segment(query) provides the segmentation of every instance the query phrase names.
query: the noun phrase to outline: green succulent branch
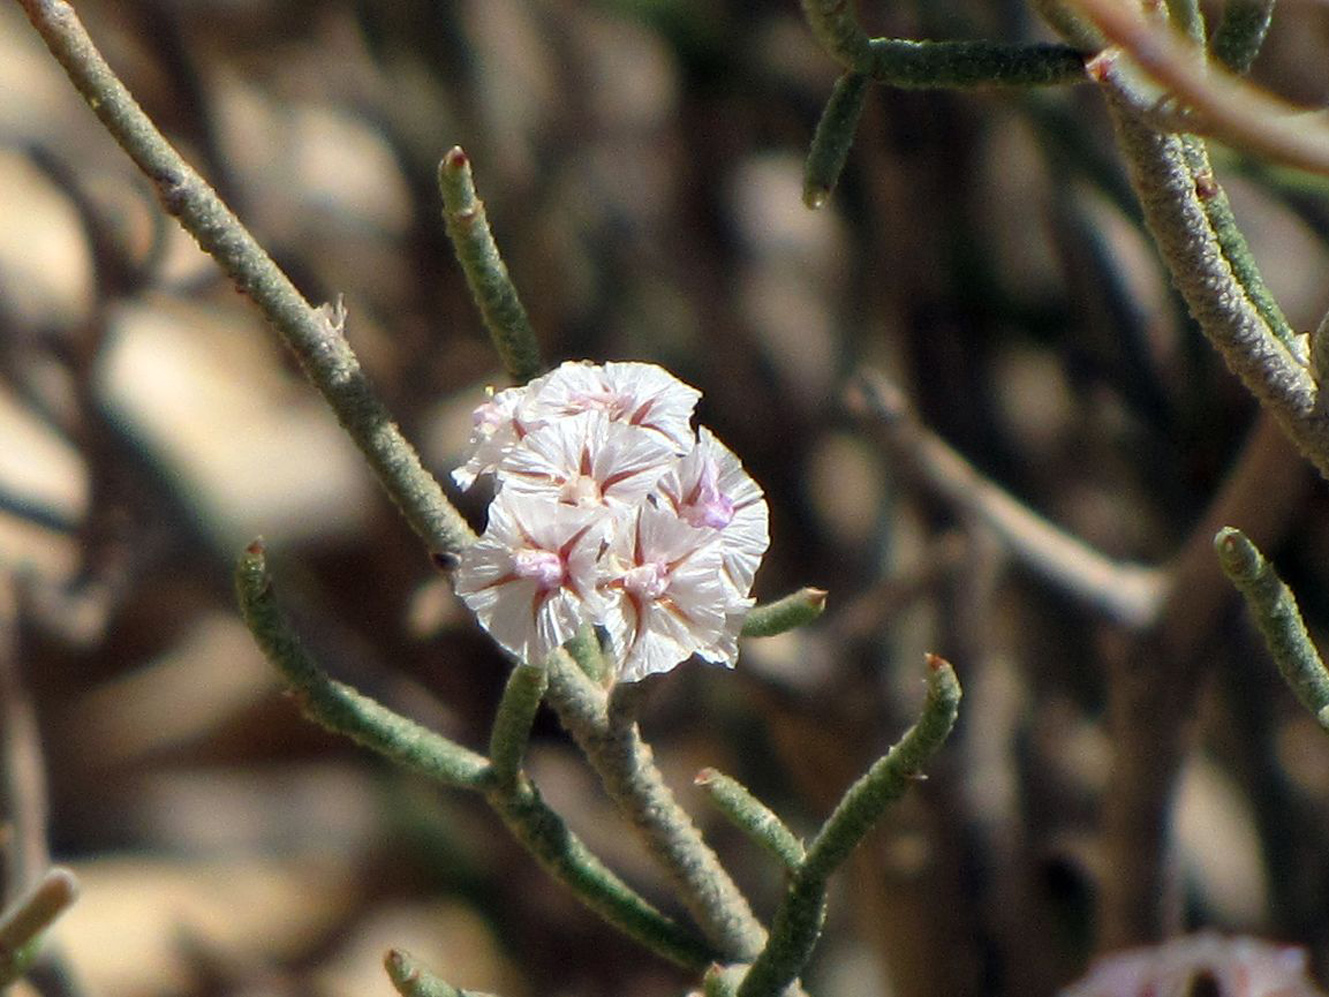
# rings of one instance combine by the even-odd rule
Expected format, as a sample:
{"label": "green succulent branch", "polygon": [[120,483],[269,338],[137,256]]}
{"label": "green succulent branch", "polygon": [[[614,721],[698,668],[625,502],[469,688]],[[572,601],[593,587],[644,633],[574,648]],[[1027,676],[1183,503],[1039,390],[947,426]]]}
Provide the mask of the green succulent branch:
{"label": "green succulent branch", "polygon": [[961,689],[951,665],[936,655],[928,656],[927,696],[918,722],[848,790],[807,849],[806,857],[793,872],[785,897],[775,917],[768,944],[753,963],[737,992],[738,997],[775,997],[794,981],[810,958],[824,921],[827,881],[894,801],[922,777],[922,768],[948,738],[958,714]]}
{"label": "green succulent branch", "polygon": [[770,637],[809,624],[817,619],[824,611],[828,595],[825,590],[809,587],[805,587],[772,602],[755,606],[744,621],[741,633],[742,637]]}
{"label": "green succulent branch", "polygon": [[235,576],[236,591],[243,618],[263,653],[288,682],[305,716],[329,730],[348,737],[408,769],[455,787],[480,789],[492,778],[488,759],[393,712],[350,687],[330,678],[314,661],[290,625],[277,602],[262,542],[256,540],[247,547],[238,561]]}
{"label": "green succulent branch", "polygon": [[562,648],[550,656],[548,700],[601,779],[606,790],[665,869],[676,892],[711,944],[729,961],[748,961],[755,957],[766,940],[766,931],[753,915],[750,906],[684,810],[679,805],[654,764],[650,748],[641,739],[636,725],[620,711],[610,709],[609,697]]}
{"label": "green succulent branch", "polygon": [[827,52],[846,69],[863,74],[889,86],[929,88],[999,85],[1023,86],[1060,84],[1086,81],[1081,53],[1069,45],[1041,43],[1027,44],[980,41],[920,41],[869,37],[857,21],[853,0],[803,0],[802,8],[812,32]]}
{"label": "green succulent branch", "polygon": [[1187,135],[1182,139],[1182,149],[1193,180],[1195,192],[1224,257],[1229,263],[1234,277],[1251,303],[1274,335],[1296,356],[1300,348],[1297,343],[1297,336],[1266,284],[1234,215],[1226,192],[1216,179],[1205,143],[1197,136]]}
{"label": "green succulent branch", "polygon": [[535,716],[548,685],[548,674],[543,666],[523,664],[515,667],[510,675],[497,711],[490,739],[490,759],[494,778],[501,783],[510,784],[516,780],[524,757]]}
{"label": "green succulent branch", "polygon": [[1240,530],[1225,526],[1215,537],[1215,547],[1223,570],[1245,599],[1248,609],[1283,677],[1299,700],[1312,714],[1323,728],[1329,731],[1329,674],[1307,631],[1293,593],[1281,579],[1272,565]]}
{"label": "green succulent branch", "polygon": [[502,766],[397,714],[346,685],[330,678],[306,651],[278,606],[261,543],[255,542],[244,553],[237,564],[236,585],[243,616],[263,652],[286,679],[306,716],[323,727],[344,735],[408,769],[451,786],[481,792],[516,837],[552,875],[570,888],[581,902],[651,950],[686,968],[700,969],[715,959],[716,951],[651,906],[602,864],[543,801],[535,786],[517,770],[531,717],[538,702],[544,668],[519,669],[509,684],[494,736]]}
{"label": "green succulent branch", "polygon": [[801,864],[805,856],[804,846],[780,818],[738,781],[713,769],[705,769],[695,778],[695,783],[706,791],[711,800],[728,819],[758,845],[778,859],[786,868],[795,869]]}
{"label": "green succulent branch", "polygon": [[1226,0],[1220,22],[1210,42],[1211,54],[1235,74],[1245,74],[1256,58],[1269,29],[1275,4],[1274,0]]}
{"label": "green succulent branch", "polygon": [[394,988],[403,997],[494,997],[494,995],[452,987],[423,966],[411,955],[403,950],[391,949],[384,958],[384,967]]}
{"label": "green succulent branch", "polygon": [[1241,280],[1227,252],[1233,252],[1244,269],[1249,258],[1229,241],[1226,246],[1210,218],[1208,202],[1215,200],[1199,140],[1158,130],[1141,119],[1115,86],[1110,60],[1101,59],[1094,69],[1104,88],[1119,141],[1150,232],[1192,316],[1231,369],[1271,413],[1300,450],[1322,474],[1329,478],[1329,423],[1321,417],[1317,385],[1296,342],[1287,340],[1286,322],[1277,314],[1272,325],[1257,302],[1264,284],[1247,272],[1246,279],[1255,283],[1254,295]]}
{"label": "green succulent branch", "polygon": [[44,932],[77,900],[78,882],[69,870],[52,866],[31,889],[0,914],[0,988],[6,988],[23,976],[39,954]]}
{"label": "green succulent branch", "polygon": [[379,400],[344,335],[342,309],[312,306],[201,176],[190,167],[153,124],[99,52],[66,0],[18,0],[36,30],[105,128],[155,186],[164,207],[215,261],[239,289],[252,299],[298,359],[307,378],[320,391],[414,531],[434,554],[456,553],[475,537]]}
{"label": "green succulent branch", "polygon": [[837,82],[820,118],[813,137],[805,165],[803,195],[805,205],[814,210],[824,206],[838,181],[853,143],[864,106],[868,85],[868,76],[852,70],[843,74]]}
{"label": "green succulent branch", "polygon": [[869,76],[874,82],[898,88],[966,88],[995,85],[1016,87],[1053,86],[1087,81],[1082,53],[1068,45],[1049,43],[1008,43],[988,41],[924,41],[878,38],[869,42],[867,64],[852,67]]}
{"label": "green succulent branch", "polygon": [[469,159],[461,147],[454,147],[443,157],[438,174],[446,229],[492,341],[509,375],[520,385],[539,374],[543,367],[535,334],[492,235],[483,204],[476,191]]}
{"label": "green succulent branch", "polygon": [[804,13],[812,32],[828,53],[847,70],[837,83],[818,123],[805,166],[804,201],[813,210],[824,205],[838,180],[854,138],[862,110],[868,81],[899,88],[966,88],[994,85],[1032,87],[1087,81],[1081,52],[1072,46],[1060,44],[1027,44],[986,41],[926,41],[869,37],[857,21],[853,0],[802,0]]}

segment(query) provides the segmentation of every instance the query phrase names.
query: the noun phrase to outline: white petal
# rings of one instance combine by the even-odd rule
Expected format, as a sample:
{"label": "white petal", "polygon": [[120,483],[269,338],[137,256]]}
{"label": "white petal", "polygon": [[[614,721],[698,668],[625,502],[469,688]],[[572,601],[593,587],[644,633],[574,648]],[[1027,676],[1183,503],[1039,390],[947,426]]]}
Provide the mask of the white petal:
{"label": "white petal", "polygon": [[[620,574],[603,587],[610,599],[605,619],[618,659],[618,677],[625,682],[670,669],[698,652],[713,660],[732,661],[737,647],[729,635],[732,595],[721,579],[721,560],[715,532],[694,528],[669,511],[646,505],[639,507],[634,520],[619,528],[611,540],[609,559]],[[666,569],[663,587],[627,584],[627,573],[653,566]]]}
{"label": "white petal", "polygon": [[476,408],[473,414],[473,429],[465,451],[466,462],[452,472],[453,479],[462,489],[469,489],[479,475],[494,471],[507,451],[518,442],[523,431],[517,421],[517,412],[525,395],[526,388],[508,388],[493,394],[487,402]]}
{"label": "white petal", "polygon": [[739,459],[704,426],[698,430],[698,445],[681,460],[674,470],[663,475],[656,489],[675,511],[687,516],[686,507],[699,486],[708,461],[714,465],[716,485],[732,506],[732,519],[719,530],[725,577],[735,595],[741,598],[748,595],[761,560],[769,546],[769,512],[762,490],[743,468]]}
{"label": "white petal", "polygon": [[532,385],[525,412],[531,417],[549,421],[560,415],[570,415],[590,411],[602,411],[612,421],[632,425],[657,435],[677,454],[688,452],[695,440],[689,424],[701,392],[685,384],[657,365],[637,362],[608,363],[602,367],[583,361],[569,361]]}
{"label": "white petal", "polygon": [[[538,496],[510,494],[502,490],[491,504],[489,525],[481,538],[462,553],[455,590],[498,644],[524,662],[540,662],[557,646],[571,638],[582,624],[597,621],[603,611],[603,597],[598,588],[603,576],[599,561],[604,544],[605,517],[592,511],[565,506]],[[514,568],[514,558],[520,554],[525,562],[531,552],[555,552],[567,567],[555,588],[537,584],[537,576],[525,577]]]}
{"label": "white petal", "polygon": [[539,493],[570,505],[592,506],[602,504],[626,507],[638,503],[675,462],[673,453],[657,435],[628,425],[611,422],[603,412],[591,411],[560,418],[535,431],[507,453],[497,473],[500,483],[522,493]]}
{"label": "white petal", "polygon": [[679,453],[686,453],[694,444],[690,423],[701,392],[679,380],[658,365],[634,362],[612,363],[605,364],[605,379],[612,391],[627,401],[624,421],[658,432],[671,442]]}

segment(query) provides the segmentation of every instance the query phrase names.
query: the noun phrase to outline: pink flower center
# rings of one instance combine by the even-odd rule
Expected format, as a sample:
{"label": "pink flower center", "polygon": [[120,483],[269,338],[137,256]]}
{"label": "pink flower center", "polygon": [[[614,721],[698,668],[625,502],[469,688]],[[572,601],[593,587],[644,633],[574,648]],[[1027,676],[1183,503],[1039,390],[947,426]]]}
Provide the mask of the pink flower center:
{"label": "pink flower center", "polygon": [[599,483],[592,477],[585,475],[579,475],[564,482],[560,490],[560,500],[565,503],[581,507],[593,507],[603,504],[603,497]]}
{"label": "pink flower center", "polygon": [[689,495],[686,502],[680,510],[681,517],[692,526],[723,530],[732,520],[734,515],[734,502],[719,490],[715,462],[706,459],[697,484]]}
{"label": "pink flower center", "polygon": [[560,587],[563,582],[565,573],[563,561],[557,553],[549,551],[530,549],[522,549],[513,553],[513,572],[517,577],[533,580],[542,591],[547,591]]}
{"label": "pink flower center", "polygon": [[630,569],[623,575],[623,587],[628,593],[645,601],[652,601],[661,597],[668,588],[669,574],[666,566],[658,562],[649,562]]}

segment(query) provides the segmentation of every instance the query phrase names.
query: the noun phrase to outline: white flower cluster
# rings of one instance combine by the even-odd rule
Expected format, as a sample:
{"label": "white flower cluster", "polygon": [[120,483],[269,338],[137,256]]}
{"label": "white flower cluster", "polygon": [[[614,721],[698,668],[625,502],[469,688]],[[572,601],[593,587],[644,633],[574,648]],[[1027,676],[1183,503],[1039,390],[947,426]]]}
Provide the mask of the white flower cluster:
{"label": "white flower cluster", "polygon": [[653,364],[569,362],[523,387],[499,391],[476,410],[467,463],[453,474],[460,486],[469,487],[480,474],[493,474],[497,488],[485,534],[462,554],[455,590],[497,642],[521,661],[538,663],[588,623],[605,629],[612,643],[618,680],[629,681],[670,669],[693,655],[732,667],[754,575],[768,544],[768,510],[763,494],[732,453],[704,427],[694,433],[690,421],[700,393]]}

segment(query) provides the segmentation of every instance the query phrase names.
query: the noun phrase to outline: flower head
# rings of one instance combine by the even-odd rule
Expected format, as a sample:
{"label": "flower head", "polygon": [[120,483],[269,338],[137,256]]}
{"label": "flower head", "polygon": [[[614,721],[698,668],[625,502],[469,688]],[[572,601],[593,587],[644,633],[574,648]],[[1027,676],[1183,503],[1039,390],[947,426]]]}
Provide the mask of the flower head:
{"label": "flower head", "polygon": [[467,461],[453,476],[465,488],[484,472],[494,475],[496,490],[485,535],[463,554],[457,574],[457,592],[500,645],[524,661],[538,662],[588,624],[605,629],[611,637],[618,680],[629,681],[670,669],[694,655],[732,667],[738,654],[737,636],[752,602],[749,593],[757,567],[768,545],[768,514],[764,496],[733,454],[704,427],[694,434],[689,422],[700,393],[652,364],[568,362],[524,387],[499,391],[477,410]]}

